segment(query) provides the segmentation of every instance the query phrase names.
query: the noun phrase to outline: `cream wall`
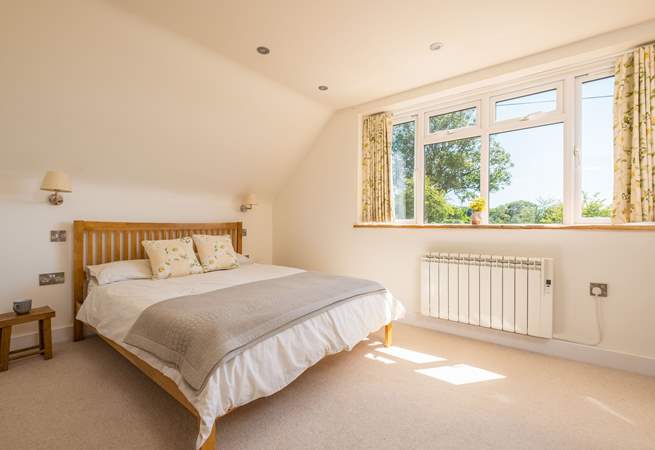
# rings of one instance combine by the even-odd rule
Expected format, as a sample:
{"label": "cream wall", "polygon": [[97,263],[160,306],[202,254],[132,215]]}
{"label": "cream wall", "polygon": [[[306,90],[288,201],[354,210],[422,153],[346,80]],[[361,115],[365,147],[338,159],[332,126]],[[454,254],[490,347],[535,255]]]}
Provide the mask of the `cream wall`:
{"label": "cream wall", "polygon": [[[334,114],[326,126],[330,110],[212,51],[100,0],[28,0],[2,3],[0,18],[0,205],[0,311],[8,310],[14,299],[31,297],[36,305],[50,304],[58,310],[55,327],[67,331],[72,320],[70,275],[72,243],[49,243],[49,229],[70,229],[73,219],[156,221],[219,221],[243,219],[249,231],[245,248],[259,261],[287,264],[375,278],[387,284],[414,312],[418,310],[418,256],[432,248],[552,256],[558,259],[555,324],[557,333],[584,340],[593,338],[592,303],[586,294],[588,281],[608,281],[611,293],[604,309],[605,349],[654,356],[655,331],[649,325],[655,306],[649,283],[655,239],[648,233],[589,233],[532,231],[450,230],[355,230],[357,179],[358,115],[480,81],[578,55],[652,39],[653,22],[486,70],[449,80]],[[74,190],[60,207],[49,206],[37,186],[46,169],[60,169],[72,174]],[[37,287],[38,272],[66,271],[67,282],[62,286]],[[244,216],[238,212],[238,197],[247,192],[258,192],[261,205]],[[17,334],[31,333],[34,327],[21,327]]]}
{"label": "cream wall", "polygon": [[[430,250],[552,257],[556,261],[555,284],[554,331],[559,337],[588,342],[595,341],[596,331],[593,300],[588,294],[588,284],[592,281],[609,283],[609,297],[603,301],[602,318],[604,337],[602,349],[655,358],[655,290],[651,284],[655,267],[655,233],[546,230],[507,230],[353,229],[357,214],[358,140],[359,115],[412,99],[412,91],[397,96],[335,113],[311,148],[307,156],[294,175],[279,193],[274,203],[274,263],[371,278],[384,283],[409,309],[411,319],[419,310],[419,257]],[[433,93],[540,64],[546,65],[565,56],[600,48],[603,43],[623,44],[644,39],[648,32],[653,39],[653,30],[635,28],[632,32],[624,30],[613,36],[608,36],[513,63],[415,90],[414,97]],[[425,324],[440,322],[436,319],[426,319]]]}
{"label": "cream wall", "polygon": [[[267,201],[246,214],[239,213],[239,199],[211,194],[191,194],[135,185],[103,185],[79,181],[74,183],[74,192],[65,196],[63,205],[54,207],[46,202],[47,193],[38,190],[40,176],[15,176],[0,172],[0,209],[2,216],[0,223],[0,246],[3,256],[0,260],[0,271],[2,278],[0,285],[0,311],[9,311],[13,300],[31,297],[34,306],[51,305],[58,313],[53,325],[57,329],[66,329],[72,325],[72,221],[78,219],[85,220],[208,222],[242,220],[249,235],[244,238],[244,253],[251,255],[256,261],[270,263],[272,255],[271,205]],[[66,284],[39,287],[38,273],[65,271]],[[66,243],[53,243],[49,241],[49,230],[67,230],[68,238]],[[16,336],[33,333],[36,327],[26,325],[15,330]]]}
{"label": "cream wall", "polygon": [[[72,221],[78,219],[142,221],[220,221],[243,220],[249,232],[243,243],[257,261],[270,262],[272,251],[271,198],[331,114],[319,104],[212,51],[101,0],[26,0],[0,2],[0,195],[0,312],[9,311],[13,300],[32,297],[35,306],[49,304],[57,310],[56,327],[64,338],[72,321],[71,279]],[[47,193],[37,190],[47,169],[59,169],[72,175],[74,193],[65,195],[65,203],[57,208],[46,203]],[[66,285],[38,287],[38,273],[65,271]],[[238,211],[240,197],[249,191],[258,194],[260,205],[244,215]],[[67,243],[49,243],[49,229],[69,230]],[[14,330],[19,335],[35,331],[33,325]]]}
{"label": "cream wall", "polygon": [[0,144],[1,168],[14,173],[28,174],[47,168],[58,168],[79,177],[107,185],[140,183],[190,193],[202,192],[233,196],[254,192],[269,199],[300,160],[331,113],[327,108],[211,50],[102,0],[25,0],[2,2],[0,17]]}

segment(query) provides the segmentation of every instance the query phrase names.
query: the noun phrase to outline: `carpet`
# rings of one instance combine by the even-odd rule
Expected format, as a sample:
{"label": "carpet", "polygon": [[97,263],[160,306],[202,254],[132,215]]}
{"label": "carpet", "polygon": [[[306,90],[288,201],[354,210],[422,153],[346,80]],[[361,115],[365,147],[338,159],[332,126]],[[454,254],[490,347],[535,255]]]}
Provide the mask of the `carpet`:
{"label": "carpet", "polygon": [[[279,393],[237,409],[218,421],[218,449],[655,449],[655,378],[550,357],[399,324],[394,326],[394,348],[385,349],[376,335],[356,346],[353,351],[327,357]],[[0,374],[0,449],[185,449],[194,447],[196,420],[179,404],[98,338],[92,337],[81,342],[55,345],[55,357],[47,362],[38,357],[10,362],[10,370]]]}

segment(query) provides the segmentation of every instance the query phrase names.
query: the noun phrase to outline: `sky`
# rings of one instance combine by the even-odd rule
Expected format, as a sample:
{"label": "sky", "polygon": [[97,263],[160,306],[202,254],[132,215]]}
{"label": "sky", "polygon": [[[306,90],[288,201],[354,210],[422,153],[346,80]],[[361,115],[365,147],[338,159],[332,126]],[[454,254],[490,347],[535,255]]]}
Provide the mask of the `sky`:
{"label": "sky", "polygon": [[514,165],[511,169],[511,184],[500,191],[490,193],[490,208],[512,201],[521,200],[536,201],[537,199],[562,200],[563,178],[563,136],[564,128],[562,123],[561,123],[491,135],[490,140],[498,143],[511,155],[511,160]]}
{"label": "sky", "polygon": [[[497,141],[510,155],[513,163],[511,184],[498,192],[490,193],[490,208],[515,200],[535,201],[540,198],[561,201],[563,196],[563,156],[564,126],[561,123],[491,135],[491,139]],[[612,170],[613,150],[612,113],[613,77],[584,83],[582,89],[581,145],[582,171],[582,190],[591,194],[598,192],[607,203],[611,203],[613,174]],[[554,110],[555,97],[547,92],[527,97],[505,101],[505,106],[499,106],[498,118],[520,117],[533,112]]]}
{"label": "sky", "polygon": [[614,76],[583,84],[582,95],[583,99],[582,110],[582,139],[581,148],[583,165],[582,178],[582,189],[586,192],[600,192],[602,197],[611,202],[613,191],[613,91]]}

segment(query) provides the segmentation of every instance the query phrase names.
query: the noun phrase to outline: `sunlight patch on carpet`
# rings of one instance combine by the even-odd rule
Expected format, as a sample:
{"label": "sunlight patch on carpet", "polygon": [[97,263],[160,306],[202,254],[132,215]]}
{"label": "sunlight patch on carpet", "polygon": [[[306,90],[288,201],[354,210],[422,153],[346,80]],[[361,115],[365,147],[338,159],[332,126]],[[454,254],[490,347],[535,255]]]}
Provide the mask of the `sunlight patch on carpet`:
{"label": "sunlight patch on carpet", "polygon": [[627,423],[634,425],[634,422],[630,419],[621,414],[613,409],[609,406],[601,401],[595,398],[591,397],[586,397],[586,400],[597,407],[601,410]]}
{"label": "sunlight patch on carpet", "polygon": [[380,362],[384,364],[394,364],[397,362],[396,361],[371,353],[367,353],[367,354],[363,356],[368,359]]}
{"label": "sunlight patch on carpet", "polygon": [[375,351],[417,364],[422,364],[446,361],[446,359],[438,356],[414,351],[400,347],[394,346],[389,347],[380,347],[375,349]]}
{"label": "sunlight patch on carpet", "polygon": [[415,372],[455,385],[461,385],[507,378],[503,375],[499,374],[472,366],[463,364],[462,364],[415,370]]}

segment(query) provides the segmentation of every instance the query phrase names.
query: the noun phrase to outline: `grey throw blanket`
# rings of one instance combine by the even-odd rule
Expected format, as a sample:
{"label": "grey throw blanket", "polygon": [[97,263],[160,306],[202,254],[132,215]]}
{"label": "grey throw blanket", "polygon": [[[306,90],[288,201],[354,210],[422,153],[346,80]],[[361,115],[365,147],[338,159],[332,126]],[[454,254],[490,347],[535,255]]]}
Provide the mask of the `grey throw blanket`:
{"label": "grey throw blanket", "polygon": [[174,298],[151,305],[142,312],[125,339],[126,343],[147,351],[168,362],[175,364],[188,384],[196,390],[203,389],[212,371],[216,366],[229,360],[256,343],[288,328],[299,322],[359,296],[385,290],[380,284],[372,281],[312,272],[304,272],[288,276],[239,285],[202,294]]}

